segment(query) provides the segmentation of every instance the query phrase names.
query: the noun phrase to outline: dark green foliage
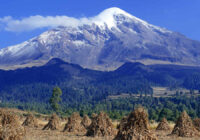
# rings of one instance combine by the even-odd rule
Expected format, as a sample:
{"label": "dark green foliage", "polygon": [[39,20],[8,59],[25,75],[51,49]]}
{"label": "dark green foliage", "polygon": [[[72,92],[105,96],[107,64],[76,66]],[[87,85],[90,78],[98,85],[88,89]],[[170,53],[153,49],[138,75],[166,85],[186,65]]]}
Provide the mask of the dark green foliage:
{"label": "dark green foliage", "polygon": [[163,118],[167,118],[169,121],[171,119],[172,120],[174,114],[173,114],[172,110],[171,110],[167,108],[164,108],[160,111],[159,116],[159,120],[160,122]]}
{"label": "dark green foliage", "polygon": [[77,65],[71,64],[66,63],[59,59],[52,59],[50,62],[43,66],[16,70],[12,71],[0,71],[0,99],[3,101],[38,102],[43,102],[47,103],[52,93],[51,89],[56,85],[60,87],[63,92],[62,96],[63,102],[66,102],[70,104],[94,101],[92,100],[99,101],[106,99],[109,95],[117,95],[122,93],[135,94],[145,94],[145,95],[153,93],[151,86],[166,86],[172,89],[179,87],[184,87],[192,90],[200,88],[200,75],[200,67],[190,67],[170,65],[151,65],[147,66],[140,63],[127,63],[118,69],[114,71],[110,72],[103,72],[85,69],[84,69]]}
{"label": "dark green foliage", "polygon": [[[64,102],[61,103],[61,112],[64,112],[60,115],[70,115],[74,112],[79,112],[82,116],[85,114],[91,116],[92,113],[98,113],[103,110],[103,111],[107,112],[109,116],[113,119],[117,119],[119,120],[123,117],[129,114],[134,108],[138,106],[142,106],[146,108],[148,111],[149,115],[149,119],[152,120],[159,121],[164,117],[171,121],[176,121],[182,111],[186,110],[187,111],[189,115],[193,118],[200,117],[199,111],[200,109],[199,103],[200,101],[200,97],[185,97],[177,96],[179,97],[169,98],[155,98],[149,97],[137,98],[133,97],[121,99],[111,100],[105,100],[96,102],[96,101],[80,103],[70,104],[68,104]],[[52,113],[51,110],[51,105],[50,107],[48,103],[36,103],[10,102],[2,102],[1,104],[0,102],[0,107],[15,107],[19,109],[31,111],[32,110],[42,113],[48,114]]]}
{"label": "dark green foliage", "polygon": [[[191,67],[171,65],[144,65],[140,63],[126,63],[118,69],[114,71],[109,72],[93,71],[95,70],[84,69],[77,65],[66,63],[58,59],[53,59],[44,66],[7,71],[0,70],[0,96],[1,106],[8,107],[16,107],[23,110],[34,110],[43,113],[51,113],[52,110],[49,102],[52,95],[52,90],[56,85],[62,89],[62,95],[59,96],[62,100],[60,111],[66,114],[70,114],[75,111],[80,111],[81,115],[86,114],[92,115],[91,114],[99,111],[104,110],[114,119],[119,119],[130,112],[137,105],[145,106],[149,111],[150,119],[159,120],[166,115],[168,120],[176,120],[176,119],[181,111],[186,110],[192,117],[199,116],[200,118],[199,97],[192,97],[195,89],[200,90],[200,67]],[[141,95],[152,95],[153,93],[152,86],[163,86],[168,87],[171,89],[175,89],[179,87],[186,88],[191,90],[190,98],[184,96],[184,94],[177,92],[177,97],[171,98],[154,98],[149,96],[136,98],[132,97],[126,99],[108,100],[108,96],[118,95],[122,93],[127,93],[130,95],[136,94]],[[58,104],[54,104],[54,109],[55,111],[59,109]]]}
{"label": "dark green foliage", "polygon": [[61,112],[60,111],[60,107],[59,103],[61,102],[61,97],[60,97],[62,94],[62,92],[60,88],[59,87],[55,87],[53,90],[53,91],[52,95],[49,101],[50,104],[53,110],[57,113]]}
{"label": "dark green foliage", "polygon": [[195,89],[196,89],[200,90],[200,73],[192,73],[192,74],[186,77],[183,84],[187,89],[191,89],[191,91]]}

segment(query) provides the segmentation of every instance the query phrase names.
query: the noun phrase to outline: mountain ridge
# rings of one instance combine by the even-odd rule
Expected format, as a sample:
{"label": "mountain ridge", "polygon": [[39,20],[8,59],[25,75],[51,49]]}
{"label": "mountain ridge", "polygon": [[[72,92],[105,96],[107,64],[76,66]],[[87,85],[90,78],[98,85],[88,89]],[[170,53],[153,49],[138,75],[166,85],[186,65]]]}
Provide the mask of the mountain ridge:
{"label": "mountain ridge", "polygon": [[99,70],[113,70],[119,67],[126,62],[141,62],[147,64],[170,64],[193,65],[200,65],[200,42],[191,40],[180,34],[155,26],[135,17],[124,11],[118,8],[110,8],[105,10],[95,17],[86,19],[82,19],[78,25],[66,26],[60,26],[54,29],[49,30],[36,37],[17,45],[6,48],[0,50],[0,67],[2,68],[30,66],[40,65],[44,64],[53,58],[59,58],[68,62],[81,65],[82,67]]}
{"label": "mountain ridge", "polygon": [[0,70],[0,101],[9,101],[32,102],[32,99],[38,102],[47,102],[52,93],[51,89],[56,86],[59,86],[63,91],[63,100],[72,104],[76,102],[80,102],[84,99],[86,101],[98,101],[106,98],[113,95],[118,95],[122,93],[138,94],[142,93],[149,94],[153,94],[152,87],[158,86],[162,87],[166,87],[172,89],[176,89],[183,88],[193,90],[200,90],[200,67],[183,66],[171,65],[146,65],[139,63],[128,62],[121,66],[121,67],[114,71],[105,72],[82,68],[82,67],[76,64],[72,64],[56,58],[50,60],[46,65],[29,68],[25,68],[13,70]]}

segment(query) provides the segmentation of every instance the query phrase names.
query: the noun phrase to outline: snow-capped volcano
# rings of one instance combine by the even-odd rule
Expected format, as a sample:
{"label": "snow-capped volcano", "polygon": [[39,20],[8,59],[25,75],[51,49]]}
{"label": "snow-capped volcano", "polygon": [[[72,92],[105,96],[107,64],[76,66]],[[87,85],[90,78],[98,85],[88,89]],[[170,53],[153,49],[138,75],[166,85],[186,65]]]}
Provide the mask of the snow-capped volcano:
{"label": "snow-capped volcano", "polygon": [[115,7],[107,9],[102,12],[97,16],[91,19],[90,23],[98,25],[99,27],[103,27],[107,26],[109,29],[116,28],[117,28],[117,25],[122,24],[124,22],[129,22],[133,21],[138,24],[141,24],[147,27],[148,28],[154,28],[164,32],[171,32],[166,30],[155,26],[150,24],[145,21],[138,18],[130,14],[119,8]]}
{"label": "snow-capped volcano", "polygon": [[[90,19],[90,23],[98,25],[99,27],[103,27],[107,26],[109,29],[116,28],[117,28],[117,25],[121,23],[119,22],[124,22],[126,20],[127,22],[131,20],[129,19],[133,19],[137,22],[144,23],[142,24],[147,24],[147,23],[137,18],[122,10],[118,8],[114,7],[115,8],[110,8],[105,10],[98,15]],[[120,20],[119,16],[122,16],[127,18],[121,18]]]}
{"label": "snow-capped volcano", "polygon": [[114,69],[118,67],[125,62],[130,61],[138,61],[146,63],[168,63],[196,65],[200,65],[200,44],[199,42],[188,39],[182,35],[150,24],[118,8],[110,8],[105,10],[95,17],[87,18],[77,19],[77,24],[71,25],[63,25],[45,32],[39,36],[31,39],[21,44],[5,48],[0,50],[0,67],[21,66],[29,66],[46,63],[50,59],[56,57],[72,63],[78,64],[84,67],[103,70]]}

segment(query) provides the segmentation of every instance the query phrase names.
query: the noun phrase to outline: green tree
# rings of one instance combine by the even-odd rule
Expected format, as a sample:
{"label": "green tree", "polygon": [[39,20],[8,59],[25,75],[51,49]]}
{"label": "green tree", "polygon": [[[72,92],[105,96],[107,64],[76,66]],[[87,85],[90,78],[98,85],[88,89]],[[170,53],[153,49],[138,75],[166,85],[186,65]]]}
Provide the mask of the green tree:
{"label": "green tree", "polygon": [[159,121],[163,119],[164,117],[168,119],[168,120],[172,120],[173,112],[167,108],[163,108],[160,113],[159,116]]}
{"label": "green tree", "polygon": [[53,90],[52,97],[51,95],[50,101],[49,101],[52,108],[56,113],[59,113],[60,111],[60,107],[59,103],[61,102],[61,97],[60,96],[62,95],[62,91],[59,87],[55,87]]}

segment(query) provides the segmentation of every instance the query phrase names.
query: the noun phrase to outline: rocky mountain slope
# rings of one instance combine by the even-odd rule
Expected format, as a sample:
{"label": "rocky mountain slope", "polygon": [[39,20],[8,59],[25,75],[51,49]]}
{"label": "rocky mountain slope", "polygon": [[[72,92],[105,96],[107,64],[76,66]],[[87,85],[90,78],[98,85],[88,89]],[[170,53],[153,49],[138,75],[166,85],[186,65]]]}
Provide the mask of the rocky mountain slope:
{"label": "rocky mountain slope", "polygon": [[200,42],[189,39],[182,35],[150,24],[133,16],[126,12],[118,8],[111,8],[105,10],[94,18],[82,24],[75,26],[64,26],[55,28],[43,33],[39,36],[17,45],[5,48],[0,50],[0,67],[3,68],[20,67],[38,65],[42,65],[52,58],[60,58],[68,62],[80,65],[87,68],[102,70],[110,70],[118,68],[121,65],[126,62],[142,62],[146,64],[154,64],[159,63],[164,64],[169,63],[189,65],[200,65]]}

